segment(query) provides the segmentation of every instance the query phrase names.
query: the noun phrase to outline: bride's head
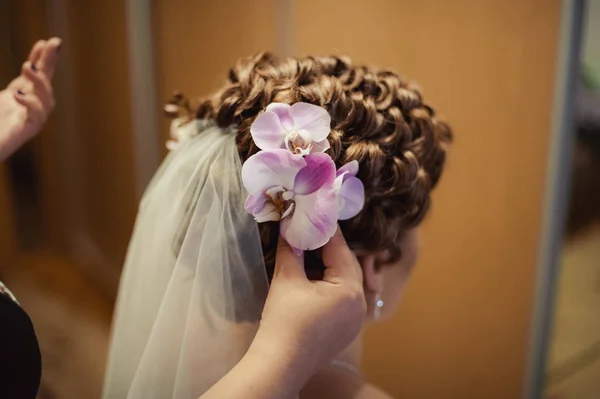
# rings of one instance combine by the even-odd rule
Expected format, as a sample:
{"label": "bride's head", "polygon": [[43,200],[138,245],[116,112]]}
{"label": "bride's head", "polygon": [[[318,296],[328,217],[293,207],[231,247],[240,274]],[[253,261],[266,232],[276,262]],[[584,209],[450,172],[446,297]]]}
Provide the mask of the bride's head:
{"label": "bride's head", "polygon": [[[267,52],[240,61],[229,73],[228,81],[217,93],[201,101],[193,116],[202,119],[214,119],[220,127],[236,126],[238,130],[237,143],[242,162],[258,151],[250,133],[250,127],[258,115],[272,102],[289,103],[306,102],[324,107],[331,117],[330,148],[327,152],[339,166],[355,160],[359,163],[358,177],[364,185],[365,201],[363,210],[352,219],[340,222],[345,237],[363,266],[365,295],[371,308],[380,300],[385,304],[382,309],[383,314],[389,314],[400,296],[404,284],[417,258],[418,246],[418,227],[430,207],[430,194],[440,178],[446,157],[446,149],[452,138],[451,128],[437,117],[432,107],[425,103],[419,89],[394,72],[353,65],[346,57],[277,58]],[[273,271],[276,245],[279,233],[277,222],[259,224],[266,266],[269,273]],[[307,268],[314,268],[315,258],[308,256]]]}

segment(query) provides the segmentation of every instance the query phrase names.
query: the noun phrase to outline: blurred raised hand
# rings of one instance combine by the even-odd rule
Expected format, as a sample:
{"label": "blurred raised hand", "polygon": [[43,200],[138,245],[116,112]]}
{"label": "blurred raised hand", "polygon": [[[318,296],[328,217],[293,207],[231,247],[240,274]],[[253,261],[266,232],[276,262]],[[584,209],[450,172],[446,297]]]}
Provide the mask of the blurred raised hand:
{"label": "blurred raised hand", "polygon": [[27,141],[34,137],[41,129],[54,108],[55,101],[51,82],[55,71],[61,42],[60,38],[38,41],[31,50],[28,59],[22,66],[21,75],[15,78],[4,90],[0,91],[0,161],[3,161]]}

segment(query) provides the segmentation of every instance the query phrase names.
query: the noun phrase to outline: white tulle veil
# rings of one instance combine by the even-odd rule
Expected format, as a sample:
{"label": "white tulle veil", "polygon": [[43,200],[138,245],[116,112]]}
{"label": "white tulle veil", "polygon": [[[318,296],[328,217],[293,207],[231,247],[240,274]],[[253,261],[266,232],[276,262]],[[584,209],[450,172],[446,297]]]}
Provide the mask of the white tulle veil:
{"label": "white tulle veil", "polygon": [[244,208],[246,193],[241,180],[241,165],[236,146],[234,129],[222,129],[207,121],[192,121],[184,128],[193,132],[166,159],[153,179],[142,200],[124,268],[117,302],[103,398],[118,399],[196,399],[233,367],[245,353],[256,332],[268,286],[257,224]]}

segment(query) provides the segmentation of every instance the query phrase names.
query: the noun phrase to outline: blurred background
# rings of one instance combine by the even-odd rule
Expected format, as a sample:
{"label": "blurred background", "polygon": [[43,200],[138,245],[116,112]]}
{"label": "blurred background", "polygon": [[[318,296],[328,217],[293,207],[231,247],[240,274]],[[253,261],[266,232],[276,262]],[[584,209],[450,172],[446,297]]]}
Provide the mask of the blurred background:
{"label": "blurred background", "polygon": [[600,202],[600,79],[600,1],[588,1],[585,12],[581,50],[581,70],[579,78],[580,91],[574,130],[571,135],[574,142],[570,197],[561,255],[558,261],[558,275],[550,344],[546,372],[546,392],[549,398],[570,399],[595,399],[600,397],[600,295],[600,214],[598,206]]}
{"label": "blurred background", "polygon": [[41,135],[0,167],[0,279],[10,287],[34,321],[42,348],[45,369],[40,399],[99,398],[104,370],[113,302],[139,198],[166,151],[167,121],[162,118],[162,105],[176,89],[190,96],[204,96],[220,86],[230,66],[240,57],[268,49],[282,55],[346,54],[355,62],[393,69],[420,83],[427,98],[452,125],[457,135],[444,178],[434,195],[433,209],[424,227],[422,253],[404,301],[393,320],[373,328],[367,337],[365,367],[368,378],[398,398],[518,399],[523,385],[539,239],[555,78],[561,5],[560,0],[369,0],[136,0],[0,0],[0,84],[6,85],[18,72],[35,40],[57,34],[64,40],[55,85],[58,107]]}

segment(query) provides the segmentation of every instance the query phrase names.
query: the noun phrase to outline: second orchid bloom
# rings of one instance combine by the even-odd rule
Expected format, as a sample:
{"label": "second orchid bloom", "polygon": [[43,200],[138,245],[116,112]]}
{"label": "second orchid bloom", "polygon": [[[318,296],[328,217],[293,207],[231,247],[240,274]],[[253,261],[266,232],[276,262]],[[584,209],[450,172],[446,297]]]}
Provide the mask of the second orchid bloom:
{"label": "second orchid bloom", "polygon": [[331,119],[325,108],[302,102],[291,105],[280,103],[272,103],[256,119],[251,127],[252,139],[261,150],[243,163],[242,172],[243,183],[249,194],[245,204],[246,209],[258,222],[279,221],[281,235],[297,253],[323,247],[335,233],[338,220],[350,219],[358,214],[364,206],[364,186],[356,176],[358,172],[358,161],[353,161],[343,166],[338,171],[330,156],[324,153],[329,147],[328,136],[330,132]]}

